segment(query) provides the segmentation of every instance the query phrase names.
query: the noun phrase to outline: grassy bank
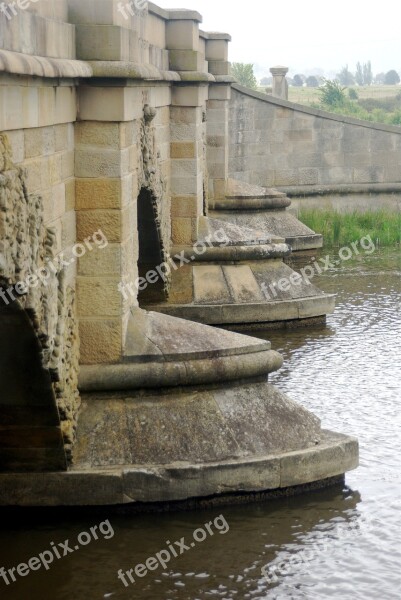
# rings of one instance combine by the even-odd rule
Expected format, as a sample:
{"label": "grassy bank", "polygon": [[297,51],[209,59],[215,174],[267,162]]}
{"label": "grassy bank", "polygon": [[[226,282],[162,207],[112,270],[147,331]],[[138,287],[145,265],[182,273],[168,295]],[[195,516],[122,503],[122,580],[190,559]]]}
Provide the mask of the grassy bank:
{"label": "grassy bank", "polygon": [[341,247],[360,240],[364,237],[369,235],[376,245],[384,247],[399,246],[401,243],[401,213],[395,213],[388,211],[369,212],[363,213],[355,212],[347,214],[342,214],[332,211],[331,212],[314,210],[304,211],[300,210],[299,219],[309,227],[324,236],[325,247]]}
{"label": "grassy bank", "polygon": [[[303,88],[289,87],[289,100],[303,104],[318,109],[323,109],[327,111],[363,120],[393,125],[401,125],[401,93],[400,86],[395,85],[393,86],[373,86],[344,88],[343,96],[342,100],[337,102],[328,104],[322,103],[321,88]],[[351,99],[350,92],[354,93],[354,99]]]}

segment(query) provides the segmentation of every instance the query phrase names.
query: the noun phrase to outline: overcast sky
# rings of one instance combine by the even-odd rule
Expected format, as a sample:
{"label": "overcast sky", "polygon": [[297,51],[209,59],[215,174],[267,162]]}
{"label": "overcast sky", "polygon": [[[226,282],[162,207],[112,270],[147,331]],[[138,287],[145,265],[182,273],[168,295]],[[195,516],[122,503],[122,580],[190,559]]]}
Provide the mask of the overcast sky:
{"label": "overcast sky", "polygon": [[353,72],[357,61],[365,62],[371,60],[374,74],[392,69],[401,72],[401,0],[381,0],[374,2],[367,0],[334,0],[328,3],[317,0],[280,0],[272,2],[268,0],[181,0],[153,0],[156,4],[164,8],[175,8],[177,4],[181,7],[195,9],[203,15],[202,29],[209,31],[223,31],[231,34],[233,39],[230,45],[230,61],[254,63],[257,76],[269,75],[269,67],[280,64],[288,66],[292,74],[299,72],[310,74],[317,68],[323,69],[327,75],[336,74],[346,63]]}

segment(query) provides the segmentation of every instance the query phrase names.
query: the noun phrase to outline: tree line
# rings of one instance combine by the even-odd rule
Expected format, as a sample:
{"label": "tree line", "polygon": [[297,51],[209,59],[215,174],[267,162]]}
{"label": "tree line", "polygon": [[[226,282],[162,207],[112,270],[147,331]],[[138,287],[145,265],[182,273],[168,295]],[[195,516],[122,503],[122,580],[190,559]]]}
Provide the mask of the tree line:
{"label": "tree line", "polygon": [[[368,86],[373,84],[396,85],[400,82],[400,77],[398,73],[395,69],[373,75],[371,60],[365,63],[358,62],[355,71],[351,72],[347,65],[342,68],[340,72],[336,75],[336,79],[341,85],[349,87],[354,85],[363,86]],[[254,73],[254,65],[246,63],[232,63],[231,68],[231,73],[241,85],[253,89],[258,89],[258,82]],[[301,87],[305,85],[308,87],[318,87],[324,83],[325,78],[317,75],[306,76],[300,73],[287,78],[288,83],[296,87]],[[263,77],[260,82],[260,86],[270,86],[272,83],[272,77]]]}

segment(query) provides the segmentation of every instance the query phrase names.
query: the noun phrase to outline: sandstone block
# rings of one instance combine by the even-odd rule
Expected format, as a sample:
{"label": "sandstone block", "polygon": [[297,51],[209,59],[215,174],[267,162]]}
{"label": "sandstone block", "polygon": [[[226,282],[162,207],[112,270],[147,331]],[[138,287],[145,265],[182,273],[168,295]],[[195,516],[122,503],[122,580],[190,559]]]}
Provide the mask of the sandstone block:
{"label": "sandstone block", "polygon": [[170,154],[172,159],[179,159],[183,158],[188,159],[197,157],[197,142],[171,142],[170,147]]}
{"label": "sandstone block", "polygon": [[122,352],[122,326],[121,319],[107,319],[79,318],[80,351],[81,363],[86,364],[111,363],[116,362],[120,359]]}
{"label": "sandstone block", "polygon": [[80,317],[117,317],[121,315],[122,309],[122,295],[118,289],[118,285],[121,280],[117,277],[86,277],[78,276],[77,281],[77,309]]}
{"label": "sandstone block", "polygon": [[129,149],[117,150],[101,148],[96,148],[78,147],[75,152],[75,175],[78,177],[90,178],[105,177],[118,177],[128,175],[130,171],[130,154]]}
{"label": "sandstone block", "polygon": [[188,245],[195,241],[196,241],[198,232],[197,227],[197,218],[179,218],[173,218],[171,221],[171,228],[172,240],[174,244],[181,245]]}
{"label": "sandstone block", "polygon": [[166,22],[166,44],[168,49],[173,50],[175,49],[180,50],[197,50],[199,41],[199,26],[195,21],[189,20],[175,20]]}

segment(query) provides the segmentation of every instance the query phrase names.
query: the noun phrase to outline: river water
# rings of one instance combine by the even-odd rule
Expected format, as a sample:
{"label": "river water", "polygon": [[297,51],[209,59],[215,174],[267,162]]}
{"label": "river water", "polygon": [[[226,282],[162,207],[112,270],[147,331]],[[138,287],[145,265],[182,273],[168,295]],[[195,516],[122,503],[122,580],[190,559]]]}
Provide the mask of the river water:
{"label": "river water", "polygon": [[[77,538],[80,533],[108,518],[115,534],[109,539],[99,539],[53,563],[46,572],[43,568],[7,586],[0,577],[0,598],[6,600],[95,600],[104,598],[157,600],[256,599],[397,599],[401,598],[399,421],[401,393],[401,260],[399,251],[377,251],[334,266],[318,278],[317,285],[326,291],[338,293],[336,313],[328,318],[327,326],[284,332],[269,332],[267,336],[285,359],[285,366],[271,377],[271,382],[321,418],[324,427],[358,436],[360,443],[360,468],[346,475],[346,484],[292,498],[199,511],[141,515],[119,514],[106,510],[103,514],[33,513],[1,513],[0,566],[13,567],[48,549],[51,543]],[[117,571],[133,568],[177,540],[192,540],[194,530],[219,517],[220,530],[214,527],[214,534],[170,561],[166,568],[154,570],[127,587],[117,578]]]}

